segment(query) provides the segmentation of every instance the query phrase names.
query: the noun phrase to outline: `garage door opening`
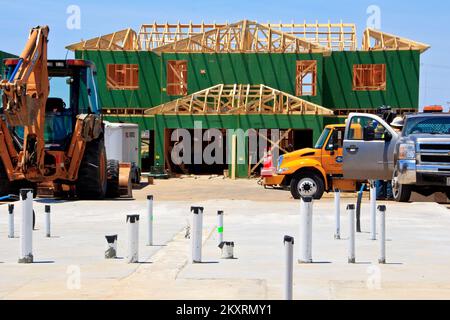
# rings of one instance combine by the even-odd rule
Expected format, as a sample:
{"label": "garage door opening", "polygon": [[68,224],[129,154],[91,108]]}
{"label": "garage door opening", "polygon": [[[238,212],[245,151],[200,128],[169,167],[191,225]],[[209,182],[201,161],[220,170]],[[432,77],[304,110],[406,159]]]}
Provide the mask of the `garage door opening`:
{"label": "garage door opening", "polygon": [[[165,143],[164,147],[165,161],[165,166],[172,174],[187,175],[223,175],[228,168],[226,156],[227,145],[226,136],[226,129],[219,129],[209,130],[203,129],[200,134],[198,129],[188,129],[179,130],[177,129],[165,129]],[[184,141],[185,137],[189,140]]]}

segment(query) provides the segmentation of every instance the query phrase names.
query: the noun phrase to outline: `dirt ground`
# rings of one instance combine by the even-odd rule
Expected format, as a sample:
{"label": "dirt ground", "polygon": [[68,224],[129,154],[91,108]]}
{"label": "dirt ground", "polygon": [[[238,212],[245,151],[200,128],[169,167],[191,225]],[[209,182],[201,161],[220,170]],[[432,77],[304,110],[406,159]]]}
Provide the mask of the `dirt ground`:
{"label": "dirt ground", "polygon": [[[163,201],[202,201],[206,199],[240,200],[259,201],[295,201],[288,190],[269,188],[265,188],[258,183],[259,179],[241,179],[235,180],[227,179],[222,176],[187,176],[179,178],[166,180],[154,180],[154,185],[149,185],[143,178],[141,188],[134,190],[134,197],[138,200],[144,200],[148,194],[152,194],[157,198]],[[417,202],[431,202],[448,203],[447,199],[445,195],[440,193],[430,197],[426,197],[413,193],[412,201]],[[341,198],[356,198],[356,193],[344,193]],[[324,193],[324,199],[331,199],[335,195]],[[368,198],[368,193],[365,193],[365,197]]]}

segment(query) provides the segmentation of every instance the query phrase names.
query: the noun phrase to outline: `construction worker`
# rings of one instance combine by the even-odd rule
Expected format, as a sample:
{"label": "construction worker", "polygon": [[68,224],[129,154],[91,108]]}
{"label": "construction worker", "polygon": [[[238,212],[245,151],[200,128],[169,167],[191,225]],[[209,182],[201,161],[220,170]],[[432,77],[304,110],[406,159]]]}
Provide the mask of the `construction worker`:
{"label": "construction worker", "polygon": [[398,133],[399,133],[403,130],[404,124],[404,118],[402,117],[396,117],[391,124],[390,124],[393,129]]}
{"label": "construction worker", "polygon": [[[376,180],[377,199],[380,200],[392,200],[393,198],[392,185],[391,181],[386,181],[378,180],[377,182]],[[401,133],[403,129],[404,125],[404,118],[402,117],[396,117],[392,122],[390,125],[397,133]]]}

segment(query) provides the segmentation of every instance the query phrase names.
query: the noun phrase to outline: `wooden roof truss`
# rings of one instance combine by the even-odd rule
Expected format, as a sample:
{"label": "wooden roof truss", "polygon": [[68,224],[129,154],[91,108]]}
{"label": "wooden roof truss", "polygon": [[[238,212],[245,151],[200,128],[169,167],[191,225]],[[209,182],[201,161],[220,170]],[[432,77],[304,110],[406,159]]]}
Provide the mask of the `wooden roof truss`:
{"label": "wooden roof truss", "polygon": [[107,50],[112,51],[135,50],[140,50],[140,46],[136,32],[130,28],[122,30],[113,33],[101,36],[95,38],[70,45],[66,47],[69,50],[75,51],[76,50]]}
{"label": "wooden roof truss", "polygon": [[195,35],[154,49],[153,52],[159,53],[166,52],[175,52],[179,53],[184,52],[190,53],[195,52],[209,52],[213,53],[234,52],[238,52],[242,53],[251,52],[290,53],[331,53],[331,50],[326,47],[304,40],[283,32],[275,30],[252,21],[244,20],[237,23],[228,25],[224,27],[213,29],[202,34]]}
{"label": "wooden roof truss", "polygon": [[318,105],[264,85],[228,85],[220,84],[209,88],[147,110],[145,114],[149,115],[164,114],[185,114],[189,115],[196,114],[290,114],[313,115],[332,115],[333,111]]}
{"label": "wooden roof truss", "polygon": [[411,40],[369,28],[365,30],[363,38],[362,49],[365,51],[375,51],[398,50],[418,50],[422,53],[429,49],[430,47],[429,45]]}
{"label": "wooden roof truss", "polygon": [[[282,23],[274,24],[268,23],[260,25],[269,29],[291,35],[308,42],[325,47],[331,50],[357,50],[357,43],[356,28],[355,24],[345,23],[328,23],[324,24],[316,23],[305,23],[294,23],[286,24]],[[158,48],[190,37],[208,32],[214,29],[224,28],[230,25],[229,23],[215,24],[207,24],[203,23],[194,25],[191,21],[189,24],[176,23],[178,24],[159,24],[155,22],[152,24],[142,24],[138,35],[140,44],[143,50],[147,50],[151,51]]]}

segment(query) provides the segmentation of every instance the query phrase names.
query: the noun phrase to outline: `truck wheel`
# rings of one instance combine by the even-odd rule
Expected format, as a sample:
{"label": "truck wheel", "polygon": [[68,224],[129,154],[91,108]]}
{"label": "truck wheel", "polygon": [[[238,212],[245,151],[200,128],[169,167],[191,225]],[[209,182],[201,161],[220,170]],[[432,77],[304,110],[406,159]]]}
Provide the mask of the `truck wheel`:
{"label": "truck wheel", "polygon": [[80,199],[91,200],[97,200],[105,198],[107,187],[107,166],[106,153],[104,143],[104,139],[100,138],[87,143],[82,161],[79,168],[78,179],[76,186],[77,194]]}
{"label": "truck wheel", "polygon": [[107,165],[107,191],[106,196],[109,198],[117,198],[120,196],[119,183],[119,161],[115,160],[108,160]]}
{"label": "truck wheel", "polygon": [[313,197],[313,199],[320,200],[322,197],[325,189],[323,179],[318,175],[314,173],[310,172],[301,173],[297,174],[292,178],[290,186],[291,193],[294,199],[299,199],[302,197]]}
{"label": "truck wheel", "polygon": [[409,202],[409,201],[411,197],[412,190],[411,186],[402,184],[401,185],[398,181],[398,172],[395,168],[394,175],[392,182],[392,189],[394,200],[397,202]]}

